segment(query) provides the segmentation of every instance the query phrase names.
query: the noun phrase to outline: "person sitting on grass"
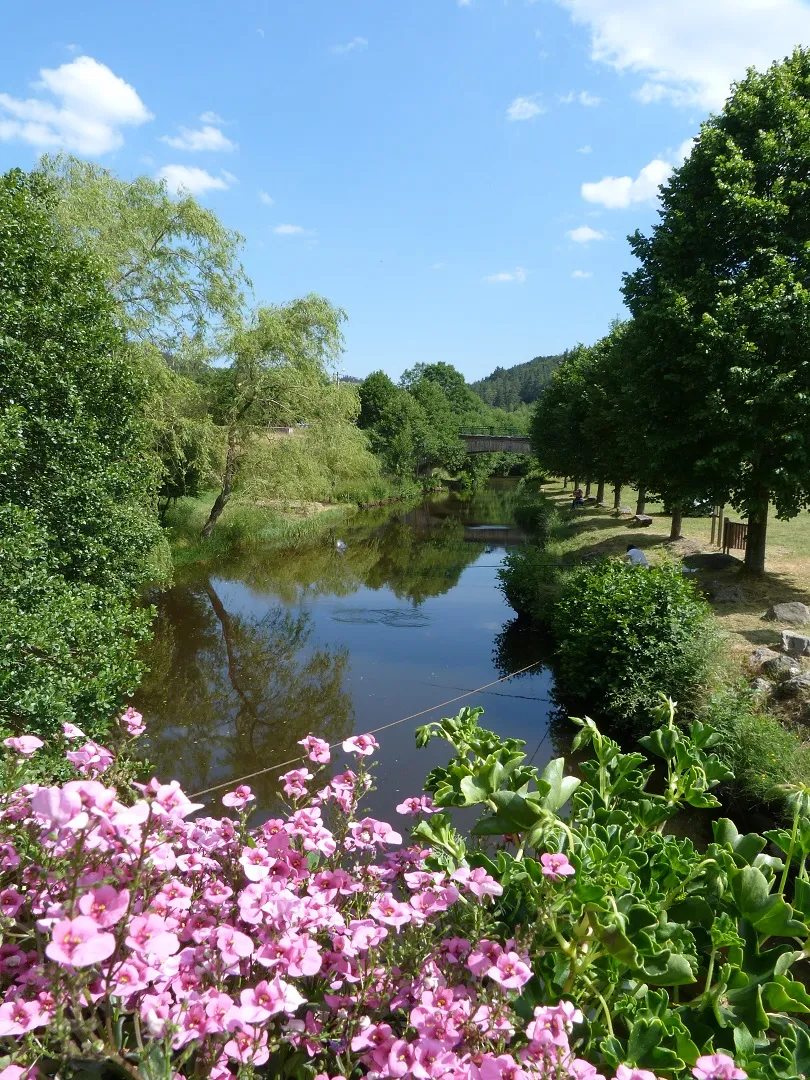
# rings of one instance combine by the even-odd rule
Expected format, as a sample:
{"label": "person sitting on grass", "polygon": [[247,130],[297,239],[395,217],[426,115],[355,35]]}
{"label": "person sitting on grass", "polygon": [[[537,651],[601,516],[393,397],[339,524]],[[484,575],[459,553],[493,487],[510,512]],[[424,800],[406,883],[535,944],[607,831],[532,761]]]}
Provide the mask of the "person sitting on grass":
{"label": "person sitting on grass", "polygon": [[644,552],[633,544],[628,544],[626,551],[625,560],[629,565],[636,566],[648,567],[649,563]]}
{"label": "person sitting on grass", "polygon": [[574,493],[572,504],[572,508],[582,507],[584,504],[584,500],[583,493],[582,489],[578,487]]}

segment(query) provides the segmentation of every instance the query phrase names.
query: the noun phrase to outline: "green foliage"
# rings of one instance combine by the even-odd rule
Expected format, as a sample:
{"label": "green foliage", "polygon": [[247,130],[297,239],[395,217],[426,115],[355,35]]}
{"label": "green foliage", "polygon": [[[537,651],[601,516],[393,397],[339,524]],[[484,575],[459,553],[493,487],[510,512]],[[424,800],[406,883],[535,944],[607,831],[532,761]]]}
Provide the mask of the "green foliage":
{"label": "green foliage", "polygon": [[214,347],[216,331],[237,323],[247,282],[238,258],[243,238],[224,227],[213,212],[203,207],[192,197],[171,198],[164,182],[143,175],[129,182],[98,165],[62,154],[43,158],[40,167],[58,195],[51,209],[60,227],[80,246],[91,251],[110,291],[116,297],[118,319],[128,336],[154,345],[174,355],[173,362],[185,359],[186,352],[201,340]]}
{"label": "green foliage", "polygon": [[471,388],[489,405],[509,411],[517,410],[523,405],[533,404],[542,393],[557,365],[566,358],[567,352],[563,354],[536,358],[528,362],[506,369],[498,367],[488,376],[471,384]]}
{"label": "green foliage", "polygon": [[[418,747],[438,737],[451,743],[453,759],[430,773],[425,786],[442,812],[426,818],[413,833],[434,847],[429,868],[483,867],[503,887],[490,917],[501,932],[515,939],[531,959],[533,977],[521,996],[527,1017],[537,1004],[562,997],[572,1000],[586,1018],[577,1051],[610,1076],[620,1063],[672,1080],[686,1076],[700,1055],[723,1052],[757,1080],[787,1080],[808,1072],[810,1044],[805,1024],[810,1005],[800,966],[810,939],[810,883],[806,863],[810,847],[807,791],[793,791],[793,827],[767,834],[779,855],[766,853],[766,837],[740,834],[728,818],[714,821],[714,841],[699,852],[690,838],[665,834],[666,823],[685,807],[716,809],[715,789],[731,775],[715,753],[723,737],[698,721],[686,733],[676,725],[674,703],[664,698],[655,712],[656,726],[641,743],[657,768],[640,753],[625,753],[588,719],[580,720],[574,750],[591,750],[579,766],[585,780],[565,775],[564,759],[554,759],[541,771],[528,763],[522,741],[502,738],[478,726],[479,708],[416,730]],[[450,810],[474,806],[484,811],[471,834],[490,839],[485,848],[455,830]],[[548,853],[561,853],[567,877],[549,877]],[[791,886],[788,866],[797,874]]]}
{"label": "green foliage", "polygon": [[557,644],[555,668],[558,688],[564,699],[597,705],[601,714],[615,723],[637,725],[649,709],[660,686],[688,712],[693,709],[707,680],[715,647],[709,608],[677,566],[633,567],[615,560],[605,560],[575,569],[566,576],[552,619]]}
{"label": "green foliage", "polygon": [[137,666],[134,661],[135,640],[143,634],[144,618],[131,615],[130,601],[148,572],[150,553],[159,535],[154,515],[155,468],[149,454],[148,429],[140,418],[146,390],[115,321],[115,307],[90,256],[73,248],[53,222],[54,194],[42,175],[13,171],[0,178],[0,384],[4,390],[0,414],[0,509],[4,519],[3,602],[3,647],[0,665],[0,716],[5,724],[45,731],[80,707],[82,724],[103,721],[132,687]]}
{"label": "green foliage", "polygon": [[810,346],[810,244],[810,52],[799,49],[763,74],[752,70],[734,89],[722,111],[705,121],[689,156],[662,189],[662,217],[649,236],[633,235],[630,246],[641,265],[625,278],[624,295],[642,336],[634,385],[650,418],[650,452],[661,470],[667,467],[683,496],[730,503],[749,517],[747,564],[751,570],[763,571],[765,529],[769,500],[783,519],[810,505],[810,445],[806,423],[810,370],[804,359]]}

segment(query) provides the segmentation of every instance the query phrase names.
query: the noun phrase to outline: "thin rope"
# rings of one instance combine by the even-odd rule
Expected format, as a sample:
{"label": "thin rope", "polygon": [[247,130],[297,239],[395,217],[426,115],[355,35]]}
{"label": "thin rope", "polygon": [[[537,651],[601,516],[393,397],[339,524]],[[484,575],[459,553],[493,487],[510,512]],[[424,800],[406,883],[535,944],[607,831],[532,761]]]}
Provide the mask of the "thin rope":
{"label": "thin rope", "polygon": [[[411,720],[480,692],[540,665],[542,661],[538,660],[505,676],[472,690],[390,723],[377,728],[364,734],[375,735]],[[244,781],[296,764],[306,757],[303,753],[298,757],[245,775],[237,779],[232,779],[192,794],[188,798],[195,799],[226,787],[237,786]],[[329,746],[330,751],[342,745],[342,740]]]}

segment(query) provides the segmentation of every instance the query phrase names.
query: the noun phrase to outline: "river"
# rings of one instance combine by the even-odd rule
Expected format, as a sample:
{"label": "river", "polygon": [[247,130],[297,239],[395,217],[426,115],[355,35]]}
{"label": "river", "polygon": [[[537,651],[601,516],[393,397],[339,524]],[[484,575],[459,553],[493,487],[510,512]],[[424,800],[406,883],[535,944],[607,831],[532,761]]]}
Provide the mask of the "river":
{"label": "river", "polygon": [[[335,533],[301,549],[256,553],[212,567],[185,568],[175,586],[156,597],[156,633],[147,658],[151,668],[135,702],[149,723],[145,752],[159,777],[175,777],[193,794],[261,770],[271,770],[249,780],[262,818],[277,809],[278,765],[301,754],[296,741],[311,732],[333,743],[381,727],[493,681],[544,656],[538,636],[520,629],[497,587],[497,571],[509,546],[523,539],[512,518],[514,482],[496,481],[476,496],[441,493],[414,507],[391,506],[358,514]],[[375,760],[376,787],[367,802],[375,815],[394,820],[394,806],[407,796],[420,793],[425,772],[448,759],[448,748],[436,740],[425,750],[415,749],[414,728],[470,704],[485,707],[484,724],[502,734],[525,740],[529,756],[539,767],[559,752],[554,745],[565,738],[552,724],[551,675],[542,664],[529,672],[379,734],[381,747]],[[215,805],[228,786],[201,799]],[[338,748],[334,769],[347,759]]]}

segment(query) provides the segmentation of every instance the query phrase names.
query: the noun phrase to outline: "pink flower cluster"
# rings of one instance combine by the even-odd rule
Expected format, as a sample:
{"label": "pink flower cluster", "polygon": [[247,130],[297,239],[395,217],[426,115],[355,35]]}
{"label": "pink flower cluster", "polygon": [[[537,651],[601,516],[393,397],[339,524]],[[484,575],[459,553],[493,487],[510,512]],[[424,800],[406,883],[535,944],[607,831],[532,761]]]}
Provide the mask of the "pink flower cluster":
{"label": "pink flower cluster", "polygon": [[[0,1080],[20,1080],[41,1056],[116,1057],[113,1034],[132,1063],[156,1041],[176,1054],[175,1080],[183,1080],[181,1069],[218,1080],[251,1075],[294,1047],[304,1052],[321,1078],[343,1074],[347,1061],[373,1080],[605,1080],[571,1048],[571,1034],[583,1016],[568,1002],[537,1008],[526,1025],[513,1004],[533,972],[522,942],[476,938],[483,907],[501,894],[501,886],[480,867],[438,871],[420,847],[401,847],[402,837],[386,823],[360,814],[357,807],[371,781],[348,770],[325,781],[303,768],[284,778],[293,809],[250,832],[243,811],[255,799],[249,787],[240,786],[221,800],[240,817],[191,817],[203,807],[191,802],[176,783],[148,782],[126,797],[93,776],[110,752],[90,742],[68,756],[84,776],[61,786],[27,785],[0,803],[0,989],[0,1037],[16,1039],[12,1060]],[[716,1054],[697,1063],[696,1080],[736,1080],[745,1074]],[[312,762],[322,767],[326,744],[312,737],[302,742]],[[622,1066],[615,1080],[648,1080],[649,1074]],[[371,752],[362,735],[347,742],[360,758]],[[567,873],[555,855],[553,881]]]}

